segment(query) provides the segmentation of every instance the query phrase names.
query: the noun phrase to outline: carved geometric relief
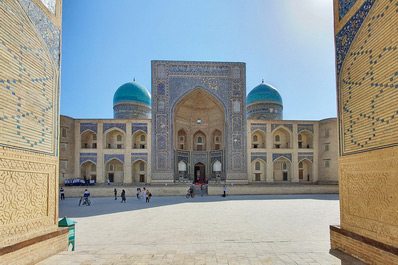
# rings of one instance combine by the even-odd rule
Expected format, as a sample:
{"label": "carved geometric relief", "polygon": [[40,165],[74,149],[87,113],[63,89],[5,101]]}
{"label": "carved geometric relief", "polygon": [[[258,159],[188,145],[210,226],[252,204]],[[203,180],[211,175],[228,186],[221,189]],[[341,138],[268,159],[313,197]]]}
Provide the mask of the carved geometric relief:
{"label": "carved geometric relief", "polygon": [[396,244],[398,241],[398,182],[397,174],[398,170],[398,147],[393,147],[345,156],[339,157],[339,173],[341,208],[341,226],[354,232],[388,244]]}
{"label": "carved geometric relief", "polygon": [[[48,181],[49,175],[45,173],[40,173],[17,171],[4,171],[0,168],[0,205],[1,209],[0,214],[0,224],[5,225],[47,216],[48,194]],[[13,194],[8,192],[13,189]]]}
{"label": "carved geometric relief", "polygon": [[52,231],[56,229],[55,223],[56,203],[56,191],[57,167],[58,159],[51,156],[39,154],[18,150],[0,147],[0,247],[11,244],[34,234],[42,234],[48,231]]}

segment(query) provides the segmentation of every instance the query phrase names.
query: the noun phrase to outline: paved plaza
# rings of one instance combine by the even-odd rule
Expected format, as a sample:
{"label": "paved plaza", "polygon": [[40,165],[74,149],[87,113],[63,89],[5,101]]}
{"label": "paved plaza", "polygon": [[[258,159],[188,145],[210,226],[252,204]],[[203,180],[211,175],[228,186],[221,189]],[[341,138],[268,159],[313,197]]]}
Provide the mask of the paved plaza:
{"label": "paved plaza", "polygon": [[40,263],[41,265],[50,264],[179,264],[187,265],[192,264],[363,264],[355,261],[343,261],[330,254],[329,224],[339,224],[339,195],[270,195],[268,196],[232,196],[226,198],[211,196],[188,199],[181,197],[152,197],[151,202],[147,203],[130,196],[125,204],[111,198],[91,198],[92,206],[78,206],[78,198],[68,198],[60,203],[59,217],[67,216],[76,221],[76,252],[63,252]]}

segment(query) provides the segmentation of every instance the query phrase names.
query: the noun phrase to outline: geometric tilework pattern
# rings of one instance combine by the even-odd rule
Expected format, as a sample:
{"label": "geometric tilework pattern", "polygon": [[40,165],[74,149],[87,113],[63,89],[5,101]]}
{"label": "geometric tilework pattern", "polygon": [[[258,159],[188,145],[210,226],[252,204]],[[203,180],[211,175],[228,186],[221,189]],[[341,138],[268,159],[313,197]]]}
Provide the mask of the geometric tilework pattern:
{"label": "geometric tilework pattern", "polygon": [[[338,33],[335,37],[336,49],[336,68],[337,80],[339,80],[340,71],[345,58],[356,35],[368,13],[374,4],[375,0],[366,0],[360,8],[350,19]],[[364,54],[367,54],[366,50]]]}
{"label": "geometric tilework pattern", "polygon": [[251,156],[251,162],[256,161],[254,160],[259,159],[266,163],[267,163],[267,154],[266,152],[262,152],[254,153],[252,151]]}
{"label": "geometric tilework pattern", "polygon": [[339,19],[341,20],[344,16],[351,8],[355,3],[358,0],[339,0]]}
{"label": "geometric tilework pattern", "polygon": [[257,130],[259,130],[265,133],[266,133],[266,124],[264,123],[252,123],[251,126],[251,133],[252,133]]}
{"label": "geometric tilework pattern", "polygon": [[80,123],[80,133],[81,133],[87,130],[94,131],[92,132],[97,133],[98,125],[98,123],[88,122],[84,123]]}
{"label": "geometric tilework pattern", "polygon": [[131,162],[132,164],[137,161],[140,160],[145,161],[147,164],[148,160],[148,154],[146,153],[131,153]]}
{"label": "geometric tilework pattern", "polygon": [[392,33],[397,30],[398,20],[398,1],[376,1],[363,23],[350,47],[343,63],[339,83],[340,88],[338,92],[340,118],[340,133],[342,137],[342,155],[386,147],[398,144],[398,106],[395,102],[398,102],[398,41],[397,34]]}
{"label": "geometric tilework pattern", "polygon": [[300,133],[301,131],[306,130],[312,133],[314,132],[313,125],[314,124],[299,124],[298,127],[297,132]]}
{"label": "geometric tilework pattern", "polygon": [[[58,95],[57,82],[58,84],[57,68],[48,50],[36,32],[36,28],[31,22],[20,5],[14,1],[0,1],[0,36],[4,37],[0,41],[0,144],[49,154],[55,154],[56,148],[57,121],[58,109],[57,101]],[[47,34],[52,34],[49,29]],[[35,14],[38,16],[43,14]]]}
{"label": "geometric tilework pattern", "polygon": [[104,123],[103,126],[103,132],[104,132],[112,128],[118,128],[123,131],[126,132],[126,125],[125,123],[121,124],[123,123]]}
{"label": "geometric tilework pattern", "polygon": [[299,152],[298,155],[298,160],[299,162],[305,159],[309,160],[309,161],[313,162],[313,153],[301,152]]}
{"label": "geometric tilework pattern", "polygon": [[105,164],[109,161],[113,159],[117,159],[118,160],[124,164],[124,155],[122,154],[104,154],[104,162]]}
{"label": "geometric tilework pattern", "polygon": [[136,133],[135,132],[140,130],[146,133],[147,133],[147,124],[145,123],[132,123],[132,134]]}
{"label": "geometric tilework pattern", "polygon": [[274,154],[276,153],[272,154],[272,161],[274,161],[279,158],[282,157],[286,158],[287,159],[291,162],[292,162],[292,154]]}
{"label": "geometric tilework pattern", "polygon": [[97,164],[97,153],[80,153],[80,165],[81,165],[86,162],[89,161],[94,162],[92,163]]}
{"label": "geometric tilework pattern", "polygon": [[98,125],[97,123],[80,123],[80,133],[85,132],[83,131],[89,130],[94,131],[92,132],[97,133],[97,129]]}
{"label": "geometric tilework pattern", "polygon": [[271,131],[273,131],[277,128],[281,126],[283,126],[287,128],[292,132],[293,132],[293,125],[291,124],[271,124]]}

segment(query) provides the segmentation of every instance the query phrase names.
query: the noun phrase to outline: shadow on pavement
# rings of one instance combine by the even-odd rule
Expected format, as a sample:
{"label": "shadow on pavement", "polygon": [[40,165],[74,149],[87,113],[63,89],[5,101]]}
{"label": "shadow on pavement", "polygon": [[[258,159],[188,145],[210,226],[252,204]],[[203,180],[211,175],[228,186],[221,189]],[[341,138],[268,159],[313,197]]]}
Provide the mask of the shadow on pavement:
{"label": "shadow on pavement", "polygon": [[183,196],[163,197],[159,197],[153,196],[148,204],[142,197],[139,201],[136,197],[127,197],[126,203],[121,203],[121,199],[119,196],[116,201],[113,197],[90,198],[91,202],[91,206],[78,206],[80,198],[67,198],[59,202],[59,217],[62,218],[66,216],[70,218],[87,217],[129,211],[143,210],[155,207],[162,207],[185,203],[195,204],[198,203],[214,203],[240,201],[273,200],[328,200],[335,201],[339,200],[339,194],[310,194],[306,195],[264,195],[242,196],[229,196],[225,197],[217,196],[205,196],[203,197],[197,196],[187,199]]}

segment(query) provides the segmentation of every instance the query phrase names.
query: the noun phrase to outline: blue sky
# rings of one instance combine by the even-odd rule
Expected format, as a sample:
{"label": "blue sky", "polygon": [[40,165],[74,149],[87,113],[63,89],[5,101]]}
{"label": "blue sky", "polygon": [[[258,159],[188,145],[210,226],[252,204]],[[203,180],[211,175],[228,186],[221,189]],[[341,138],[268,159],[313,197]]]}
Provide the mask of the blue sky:
{"label": "blue sky", "polygon": [[333,21],[333,0],[152,0],[63,0],[63,50],[62,61],[61,114],[76,118],[113,118],[112,102],[114,93],[119,86],[134,79],[151,91],[151,60],[221,61],[226,62],[246,62],[246,85],[247,93],[263,80],[278,89],[284,101],[284,120],[318,120],[336,116],[336,88],[334,58]]}

